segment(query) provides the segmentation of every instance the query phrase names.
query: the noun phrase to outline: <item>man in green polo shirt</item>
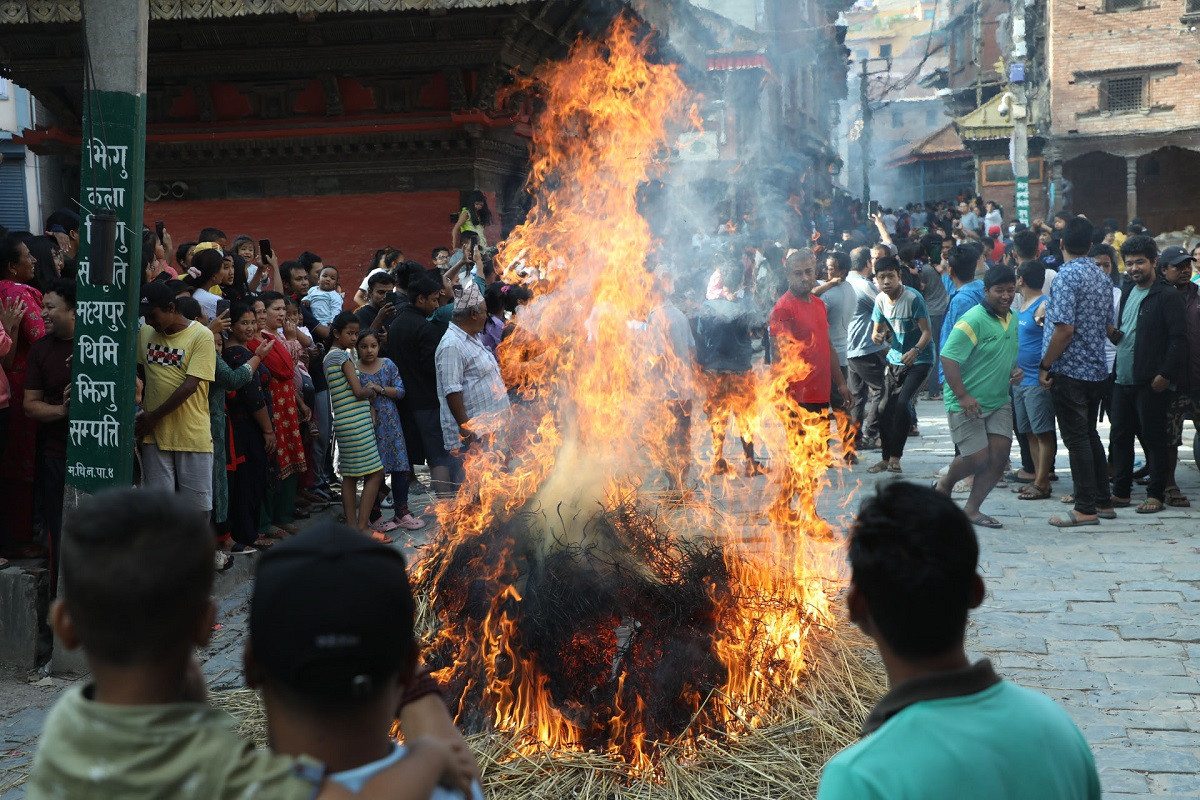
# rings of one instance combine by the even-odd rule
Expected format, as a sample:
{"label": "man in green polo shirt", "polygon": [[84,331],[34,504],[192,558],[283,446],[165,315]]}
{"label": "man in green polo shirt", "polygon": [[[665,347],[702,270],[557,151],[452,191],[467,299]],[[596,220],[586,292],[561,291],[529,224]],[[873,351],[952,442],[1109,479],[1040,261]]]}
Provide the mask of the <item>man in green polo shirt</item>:
{"label": "man in green polo shirt", "polygon": [[979,545],[972,525],[950,499],[928,487],[899,481],[880,484],[876,494],[864,501],[851,529],[847,550],[852,579],[846,595],[850,619],[876,642],[891,686],[862,726],[863,738],[834,757],[823,769],[817,800],[1065,800],[1099,800],[1101,792],[1094,759],[1082,734],[1065,711],[1043,694],[1000,679],[986,658],[971,665],[963,646],[969,610],[981,604],[985,587],[977,569]]}
{"label": "man in green polo shirt", "polygon": [[1016,365],[1018,350],[1018,328],[1016,316],[1010,311],[1016,289],[1016,275],[1010,266],[994,266],[984,276],[984,300],[963,314],[951,330],[942,346],[941,361],[948,390],[944,394],[952,440],[960,453],[951,463],[946,474],[934,486],[948,496],[957,481],[971,476],[971,490],[963,509],[972,523],[991,528],[1004,527],[996,519],[980,512],[981,504],[999,480],[1007,464],[1013,432],[1013,416],[1009,387],[1020,381],[1024,373]]}

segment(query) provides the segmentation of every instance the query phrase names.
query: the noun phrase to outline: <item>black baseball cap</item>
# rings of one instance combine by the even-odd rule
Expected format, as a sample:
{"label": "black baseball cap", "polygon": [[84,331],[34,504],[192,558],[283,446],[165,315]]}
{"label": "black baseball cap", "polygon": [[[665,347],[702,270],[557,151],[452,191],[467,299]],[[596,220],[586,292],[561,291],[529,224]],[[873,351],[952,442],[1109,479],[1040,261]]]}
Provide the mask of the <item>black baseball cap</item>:
{"label": "black baseball cap", "polygon": [[175,301],[176,295],[166,284],[161,282],[151,281],[142,286],[140,296],[139,316],[148,317],[151,309],[160,309],[164,310]]}
{"label": "black baseball cap", "polygon": [[1178,265],[1186,260],[1194,260],[1193,256],[1184,248],[1176,245],[1164,248],[1159,255],[1157,263],[1161,267]]}
{"label": "black baseball cap", "polygon": [[249,629],[254,655],[268,675],[299,694],[327,700],[356,700],[372,695],[386,680],[404,669],[414,650],[413,630],[415,607],[403,554],[343,525],[329,522],[315,525],[269,549],[259,560],[251,602]]}

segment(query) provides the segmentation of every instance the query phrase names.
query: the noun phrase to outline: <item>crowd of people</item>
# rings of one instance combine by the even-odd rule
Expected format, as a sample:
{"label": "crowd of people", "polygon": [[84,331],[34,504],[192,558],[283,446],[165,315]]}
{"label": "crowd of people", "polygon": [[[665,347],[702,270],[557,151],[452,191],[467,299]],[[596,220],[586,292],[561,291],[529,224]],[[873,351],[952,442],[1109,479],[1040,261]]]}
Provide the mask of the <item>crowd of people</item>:
{"label": "crowd of people", "polygon": [[[793,249],[726,230],[693,239],[691,250],[655,260],[665,301],[659,307],[680,357],[694,361],[712,441],[711,474],[733,473],[723,447],[733,418],[748,478],[770,469],[755,451],[748,405],[759,363],[802,358],[811,368],[789,388],[799,408],[835,419],[841,457],[850,466],[877,450],[866,472],[900,474],[906,442],[920,432],[917,399],[943,400],[956,453],[934,486],[966,493],[965,510],[976,525],[1001,526],[980,505],[999,482],[1018,482],[1021,500],[1052,500],[1060,438],[1072,466],[1071,513],[1050,519],[1055,526],[1089,525],[1127,505],[1144,514],[1190,504],[1173,479],[1185,419],[1200,417],[1200,308],[1193,268],[1197,251],[1159,247],[1138,220],[1126,232],[1060,211],[1049,224],[1006,221],[996,203],[965,200],[879,211],[860,221],[854,205],[835,216],[801,216],[805,246]],[[177,247],[166,229],[143,231],[136,428],[139,478],[147,486],[170,489],[210,516],[222,541],[216,567],[292,535],[313,511],[338,502],[345,522],[380,539],[426,524],[408,508],[409,492],[452,493],[462,480],[463,449],[502,428],[510,397],[495,354],[533,294],[526,285],[502,283],[480,235],[491,214],[480,194],[452,225],[451,246],[434,248],[427,266],[388,246],[374,251],[360,286],[343,286],[339,269],[309,250],[282,261],[265,241],[208,227]],[[79,218],[67,210],[49,217],[44,235],[5,233],[0,254],[0,420],[7,515],[1,531],[4,556],[53,553],[61,521],[70,396]],[[691,400],[675,402],[678,461],[690,462]],[[1102,414],[1113,422],[1107,448],[1095,428]],[[1135,471],[1134,441],[1140,442],[1146,465]],[[1132,486],[1146,481],[1146,499],[1134,502]],[[417,480],[414,465],[428,465],[429,485]]]}
{"label": "crowd of people", "polygon": [[[964,510],[977,526],[1003,527],[980,507],[1000,482],[1013,483],[1021,501],[1059,499],[1073,508],[1048,520],[1057,527],[1093,525],[1128,506],[1145,515],[1191,504],[1174,479],[1184,424],[1200,419],[1200,304],[1195,267],[1200,248],[1160,247],[1139,219],[1122,232],[1111,219],[1098,226],[1081,216],[1059,211],[1050,223],[1006,221],[998,205],[973,199],[872,213],[860,226],[833,232],[831,218],[807,223],[813,246],[787,251],[777,246],[744,250],[743,269],[712,270],[703,302],[695,302],[698,359],[705,370],[713,367],[712,353],[728,352],[730,314],[719,307],[735,294],[744,295],[737,333],[747,355],[738,367],[747,372],[756,329],[766,332],[765,360],[794,353],[813,367],[804,379],[792,384],[793,397],[802,407],[851,423],[838,425],[844,460],[853,465],[868,451],[880,451],[867,473],[901,473],[906,440],[920,433],[916,399],[942,400],[956,452],[933,484],[939,492],[965,492]],[[1068,453],[1074,490],[1054,498],[1055,460],[1060,443]],[[1107,416],[1111,424],[1108,442],[1102,442],[1096,425]],[[1134,482],[1146,483],[1145,499],[1133,498]],[[1140,443],[1145,463],[1135,470],[1135,442]],[[782,349],[781,340],[793,340],[800,348]],[[713,471],[726,468],[718,451]],[[729,365],[717,359],[717,370],[729,371]]]}
{"label": "crowd of people", "polygon": [[[532,295],[526,287],[497,281],[491,256],[479,243],[490,213],[481,193],[453,227],[457,248],[435,248],[428,267],[387,246],[372,252],[368,274],[359,286],[343,287],[338,269],[310,250],[282,262],[265,241],[205,227],[195,239],[175,246],[167,229],[144,230],[137,351],[136,471],[141,485],[175,491],[182,502],[209,515],[221,542],[214,565],[227,569],[234,555],[271,548],[316,511],[340,502],[343,520],[380,541],[391,541],[391,531],[421,529],[426,523],[409,509],[409,492],[452,493],[462,476],[462,449],[497,426],[509,401],[494,352]],[[61,210],[47,220],[45,236],[6,231],[0,239],[0,354],[0,438],[7,509],[0,533],[3,556],[46,557],[56,565],[65,480],[74,337],[79,217]],[[417,481],[414,465],[428,464],[431,482]]]}

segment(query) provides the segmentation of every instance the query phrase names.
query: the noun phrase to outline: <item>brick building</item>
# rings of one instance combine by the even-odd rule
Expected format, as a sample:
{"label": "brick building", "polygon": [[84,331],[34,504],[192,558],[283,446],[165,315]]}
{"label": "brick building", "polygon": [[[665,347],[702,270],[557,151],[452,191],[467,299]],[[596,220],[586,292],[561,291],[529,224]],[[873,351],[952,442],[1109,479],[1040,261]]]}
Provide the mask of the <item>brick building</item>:
{"label": "brick building", "polygon": [[1153,232],[1177,230],[1200,221],[1200,96],[1195,89],[1200,79],[1196,37],[1188,28],[1200,22],[1200,4],[1193,0],[1047,0],[1048,107],[1050,111],[1050,135],[1046,156],[1051,174],[1058,180],[1058,204],[1098,221],[1109,217],[1126,226],[1133,217],[1141,217]]}

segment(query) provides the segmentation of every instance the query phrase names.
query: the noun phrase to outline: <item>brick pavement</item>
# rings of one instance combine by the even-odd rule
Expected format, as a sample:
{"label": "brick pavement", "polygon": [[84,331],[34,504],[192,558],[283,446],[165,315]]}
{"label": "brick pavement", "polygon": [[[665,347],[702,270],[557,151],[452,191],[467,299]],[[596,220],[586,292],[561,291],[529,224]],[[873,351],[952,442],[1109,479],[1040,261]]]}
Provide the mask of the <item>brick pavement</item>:
{"label": "brick pavement", "polygon": [[[1200,522],[1200,475],[1192,464],[1188,447],[1178,475],[1183,491],[1196,501],[1197,509],[1171,510],[1148,516],[1122,510],[1119,518],[1096,527],[1062,530],[1051,528],[1045,520],[1067,508],[1055,501],[1020,501],[1006,489],[996,489],[983,507],[1007,526],[1002,530],[979,529],[982,569],[989,590],[983,606],[973,614],[967,645],[973,656],[989,656],[1004,676],[1042,691],[1063,704],[1084,732],[1095,753],[1106,798],[1155,797],[1200,798]],[[241,649],[249,587],[243,580],[220,603],[220,627],[203,657],[211,688],[219,690],[241,686]],[[8,769],[18,771],[34,747],[46,708],[66,683],[57,680],[54,687],[24,695],[23,703],[0,703],[0,744]],[[910,440],[903,463],[906,479],[926,482],[952,451],[940,403],[920,402],[922,437]],[[848,488],[869,489],[880,477],[867,474],[868,454],[861,466],[840,472],[841,490],[827,491],[819,504],[830,519],[844,518],[849,509],[840,508]],[[425,538],[419,533],[398,540],[410,559]],[[1056,485],[1059,495],[1070,490],[1065,451],[1058,456],[1063,478]],[[23,798],[20,788],[5,791],[4,769],[0,769],[0,798]],[[0,681],[0,697],[7,695],[5,678]]]}

